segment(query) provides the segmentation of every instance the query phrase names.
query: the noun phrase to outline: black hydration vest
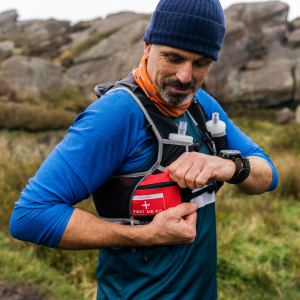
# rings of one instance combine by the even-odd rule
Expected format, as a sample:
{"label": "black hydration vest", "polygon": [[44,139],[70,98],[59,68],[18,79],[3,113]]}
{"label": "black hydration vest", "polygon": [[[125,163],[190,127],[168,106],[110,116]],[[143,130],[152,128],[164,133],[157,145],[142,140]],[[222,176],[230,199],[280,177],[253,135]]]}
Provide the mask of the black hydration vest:
{"label": "black hydration vest", "polygon": [[[123,224],[147,224],[154,218],[149,216],[143,217],[132,217],[131,207],[133,196],[140,183],[149,175],[161,174],[166,166],[168,166],[186,152],[198,152],[205,143],[212,155],[216,155],[221,150],[227,149],[227,141],[226,136],[215,138],[207,131],[206,126],[207,117],[205,111],[195,98],[187,110],[194,122],[198,130],[202,137],[199,141],[190,144],[169,140],[169,133],[178,133],[178,127],[173,120],[164,114],[158,109],[150,98],[148,98],[136,82],[131,73],[128,77],[117,82],[112,82],[97,86],[95,90],[97,96],[100,97],[109,92],[116,90],[124,90],[132,96],[139,106],[145,116],[145,121],[146,131],[148,135],[153,134],[158,143],[158,153],[157,162],[146,172],[124,175],[113,176],[109,179],[93,193],[93,198],[97,211],[102,219]],[[205,193],[210,193],[217,192],[223,184],[222,182],[213,182],[197,192],[193,192],[189,187],[185,189],[179,188],[182,202],[189,202],[193,199]]]}

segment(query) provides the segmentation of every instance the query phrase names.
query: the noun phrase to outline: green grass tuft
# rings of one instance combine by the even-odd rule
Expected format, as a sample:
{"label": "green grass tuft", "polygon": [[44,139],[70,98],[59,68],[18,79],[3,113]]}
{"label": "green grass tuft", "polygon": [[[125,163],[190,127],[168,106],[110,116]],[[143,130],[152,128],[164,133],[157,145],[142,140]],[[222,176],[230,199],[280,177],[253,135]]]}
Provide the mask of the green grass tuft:
{"label": "green grass tuft", "polygon": [[66,129],[73,125],[75,118],[89,106],[93,102],[88,99],[78,90],[72,87],[66,87],[55,94],[45,94],[41,95],[40,100],[34,102],[33,100],[27,99],[22,102],[8,102],[6,103],[0,102],[0,128],[12,130],[21,129],[37,132],[35,131],[55,130]]}
{"label": "green grass tuft", "polygon": [[73,285],[66,278],[65,274],[51,267],[37,257],[31,246],[21,249],[12,249],[11,244],[11,240],[2,233],[0,231],[0,279],[4,279],[8,282],[16,282],[22,285],[26,285],[30,284],[37,285],[39,293],[45,296],[49,299],[49,295],[53,299],[67,299],[74,300],[84,299],[84,291],[78,286]]}

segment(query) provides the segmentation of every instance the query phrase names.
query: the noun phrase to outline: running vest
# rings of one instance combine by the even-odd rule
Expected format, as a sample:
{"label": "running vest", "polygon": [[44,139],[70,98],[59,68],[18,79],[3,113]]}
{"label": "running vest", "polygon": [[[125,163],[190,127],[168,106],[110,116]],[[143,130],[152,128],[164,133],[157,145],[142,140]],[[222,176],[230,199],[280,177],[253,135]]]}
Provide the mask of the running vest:
{"label": "running vest", "polygon": [[195,143],[186,143],[169,140],[169,133],[178,133],[178,127],[173,120],[164,114],[158,109],[150,98],[149,99],[135,81],[132,73],[128,77],[117,82],[111,82],[97,86],[95,89],[96,96],[100,97],[107,93],[117,90],[124,90],[130,94],[139,106],[144,114],[146,130],[147,135],[154,135],[158,144],[158,154],[156,162],[148,171],[123,175],[116,175],[111,177],[93,193],[93,199],[99,216],[104,220],[124,224],[134,224],[141,225],[150,223],[154,216],[161,211],[177,205],[183,202],[197,201],[200,208],[215,201],[215,194],[223,184],[222,182],[213,182],[201,189],[192,190],[188,188],[184,189],[180,188],[176,183],[172,181],[168,174],[163,172],[165,167],[168,166],[186,152],[198,152],[205,143],[212,155],[216,155],[221,150],[227,149],[227,141],[226,136],[215,138],[207,131],[206,126],[207,117],[205,112],[195,97],[187,110],[202,137]]}

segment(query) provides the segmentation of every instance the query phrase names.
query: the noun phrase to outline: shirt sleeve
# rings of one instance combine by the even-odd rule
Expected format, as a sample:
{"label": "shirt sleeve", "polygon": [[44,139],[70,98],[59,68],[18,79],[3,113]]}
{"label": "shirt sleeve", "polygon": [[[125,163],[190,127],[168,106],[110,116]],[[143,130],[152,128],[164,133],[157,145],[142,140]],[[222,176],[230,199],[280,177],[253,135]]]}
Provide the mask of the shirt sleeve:
{"label": "shirt sleeve", "polygon": [[[115,91],[105,95],[94,103],[83,113],[78,116],[64,139],[47,158],[23,191],[19,200],[16,204],[10,222],[10,233],[14,238],[56,248],[74,210],[73,205],[87,198],[95,191],[114,173],[120,169],[124,169],[123,163],[128,158],[129,169],[136,167],[130,158],[136,150],[137,145],[142,146],[147,143],[144,122],[144,115],[132,97],[124,91]],[[148,155],[143,155],[135,162],[139,165],[147,160]]]}
{"label": "shirt sleeve", "polygon": [[273,191],[277,187],[278,183],[278,174],[273,164],[270,159],[265,153],[257,144],[252,141],[252,139],[245,134],[230,120],[225,112],[216,100],[214,99],[208,94],[202,90],[199,90],[195,96],[204,109],[208,117],[208,121],[212,119],[212,113],[218,112],[220,120],[226,123],[226,127],[227,145],[228,149],[235,150],[239,150],[244,157],[252,156],[256,156],[265,159],[270,166],[272,170],[273,174],[273,179],[271,184],[267,191]]}

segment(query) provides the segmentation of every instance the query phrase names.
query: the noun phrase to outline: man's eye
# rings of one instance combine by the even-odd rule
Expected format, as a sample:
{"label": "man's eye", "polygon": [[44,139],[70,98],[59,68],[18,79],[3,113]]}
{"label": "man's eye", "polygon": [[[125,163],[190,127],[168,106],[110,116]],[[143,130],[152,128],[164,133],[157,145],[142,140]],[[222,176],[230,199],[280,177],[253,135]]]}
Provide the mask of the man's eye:
{"label": "man's eye", "polygon": [[194,65],[195,63],[196,67],[202,68],[205,67],[209,67],[211,63],[211,61],[203,61],[199,62],[201,61],[197,62],[195,60]]}
{"label": "man's eye", "polygon": [[204,67],[208,64],[202,63],[194,62],[195,65],[200,68],[203,67]]}
{"label": "man's eye", "polygon": [[168,56],[168,60],[172,62],[177,62],[177,63],[182,61],[182,58],[178,57],[170,56]]}

